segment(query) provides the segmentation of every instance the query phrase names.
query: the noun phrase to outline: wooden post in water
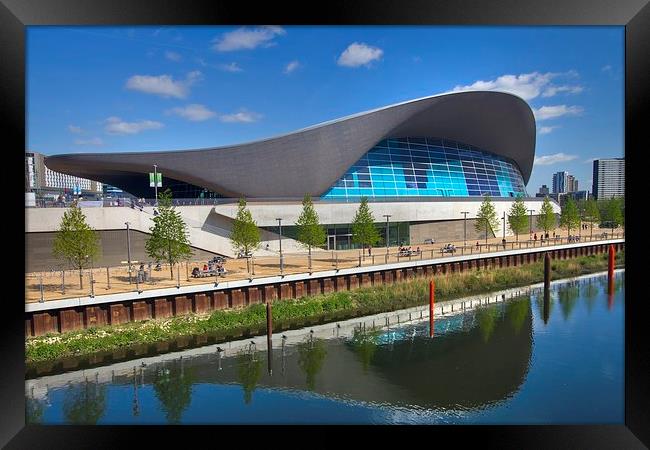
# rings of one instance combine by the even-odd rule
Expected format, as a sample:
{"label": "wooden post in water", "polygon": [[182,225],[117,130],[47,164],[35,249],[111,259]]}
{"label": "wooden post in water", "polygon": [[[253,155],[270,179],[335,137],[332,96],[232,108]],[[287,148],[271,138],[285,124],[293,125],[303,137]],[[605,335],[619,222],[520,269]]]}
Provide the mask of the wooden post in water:
{"label": "wooden post in water", "polygon": [[272,375],[272,307],[270,299],[266,304],[267,326],[267,354],[268,358],[267,359],[268,369],[269,375]]}
{"label": "wooden post in water", "polygon": [[430,337],[434,337],[434,310],[435,284],[432,278],[429,285],[429,311],[430,315],[429,319],[430,329]]}

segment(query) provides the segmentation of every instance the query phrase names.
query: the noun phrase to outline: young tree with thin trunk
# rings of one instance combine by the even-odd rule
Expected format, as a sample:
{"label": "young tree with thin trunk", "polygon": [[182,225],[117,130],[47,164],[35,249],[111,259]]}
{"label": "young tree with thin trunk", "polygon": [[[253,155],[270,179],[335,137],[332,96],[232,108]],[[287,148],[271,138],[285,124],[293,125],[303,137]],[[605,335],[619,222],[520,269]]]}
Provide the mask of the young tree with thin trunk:
{"label": "young tree with thin trunk", "polygon": [[600,213],[596,199],[591,198],[585,202],[584,213],[584,220],[590,223],[590,237],[593,237],[593,228],[594,222],[600,222]]}
{"label": "young tree with thin trunk", "polygon": [[553,208],[548,196],[547,195],[544,199],[540,212],[537,218],[537,226],[543,229],[546,234],[552,229],[554,229],[556,225],[556,216],[554,212]]}
{"label": "young tree with thin trunk", "polygon": [[519,234],[525,231],[527,227],[528,223],[527,211],[522,196],[518,196],[515,201],[512,205],[509,212],[507,217],[509,226],[516,235],[517,242]]}
{"label": "young tree with thin trunk", "polygon": [[580,219],[577,207],[573,199],[569,197],[566,201],[565,205],[562,209],[560,220],[560,226],[566,228],[569,235],[570,235],[572,229],[577,229],[580,223]]}
{"label": "young tree with thin trunk", "polygon": [[302,203],[303,207],[301,214],[296,222],[297,234],[297,240],[308,248],[309,256],[309,268],[311,271],[312,265],[312,247],[319,247],[325,244],[326,234],[325,230],[320,224],[318,215],[314,206],[310,195],[306,194],[303,199]]}
{"label": "young tree with thin trunk", "polygon": [[495,208],[491,201],[491,197],[487,194],[486,194],[477,214],[475,226],[475,231],[480,232],[485,231],[486,235],[485,239],[487,244],[488,236],[488,230],[492,230],[495,235],[499,230],[499,220],[497,217]]}
{"label": "young tree with thin trunk", "polygon": [[240,198],[238,205],[238,211],[234,221],[232,231],[230,235],[230,240],[235,252],[242,252],[247,259],[247,268],[250,272],[248,256],[254,250],[259,247],[261,240],[261,235],[260,231],[252,217],[251,213],[246,207],[246,199]]}
{"label": "young tree with thin trunk", "polygon": [[351,228],[352,234],[352,240],[354,243],[362,245],[362,254],[365,258],[365,249],[367,245],[374,245],[381,241],[381,236],[375,225],[375,219],[369,207],[367,197],[362,197],[359,207],[353,219]]}
{"label": "young tree with thin trunk", "polygon": [[158,211],[160,213],[151,220],[155,223],[150,229],[150,235],[145,244],[145,249],[149,257],[153,258],[157,261],[164,261],[170,265],[170,279],[174,279],[173,266],[183,260],[189,259],[193,253],[190,246],[189,237],[187,226],[183,220],[179,212],[176,211],[172,205],[172,195],[170,190],[167,189],[163,192],[159,193],[158,204]]}
{"label": "young tree with thin trunk", "polygon": [[616,198],[614,197],[609,200],[607,204],[607,213],[608,219],[611,223],[612,233],[615,227],[616,228],[623,224],[623,203],[622,198]]}
{"label": "young tree with thin trunk", "polygon": [[73,268],[79,270],[80,289],[83,289],[83,269],[87,267],[98,254],[100,250],[98,233],[86,223],[86,218],[75,201],[71,206],[64,214],[55,238],[52,251],[54,256],[67,262]]}

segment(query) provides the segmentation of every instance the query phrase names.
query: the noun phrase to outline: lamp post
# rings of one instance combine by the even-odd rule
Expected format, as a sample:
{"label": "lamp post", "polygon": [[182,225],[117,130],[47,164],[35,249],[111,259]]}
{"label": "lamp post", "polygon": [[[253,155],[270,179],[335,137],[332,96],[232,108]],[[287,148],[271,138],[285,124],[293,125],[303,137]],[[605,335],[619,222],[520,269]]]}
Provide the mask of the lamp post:
{"label": "lamp post", "polygon": [[532,215],[534,211],[535,210],[529,209],[528,211],[530,212],[529,227],[529,234],[532,235]]}
{"label": "lamp post", "polygon": [[386,253],[388,256],[389,252],[389,218],[393,215],[386,214],[382,216],[385,217],[386,217]]}
{"label": "lamp post", "polygon": [[155,201],[154,203],[156,207],[158,207],[158,203],[157,178],[157,164],[153,164],[154,170],[154,181],[155,197]]}
{"label": "lamp post", "polygon": [[127,231],[127,250],[128,268],[129,284],[133,283],[132,282],[131,277],[131,264],[130,243],[130,224],[129,222],[125,222],[126,227]]}
{"label": "lamp post", "polygon": [[506,213],[504,210],[503,217],[503,238],[505,241],[506,225]]}
{"label": "lamp post", "polygon": [[281,223],[282,219],[280,218],[276,218],[279,224],[279,243],[280,263],[280,271],[282,275],[283,273],[283,256],[281,242],[282,237],[281,232],[282,231],[281,227]]}
{"label": "lamp post", "polygon": [[467,214],[469,214],[469,212],[468,211],[464,211],[460,213],[464,215],[464,247],[468,246],[467,245],[466,233],[467,229],[466,228],[466,224]]}

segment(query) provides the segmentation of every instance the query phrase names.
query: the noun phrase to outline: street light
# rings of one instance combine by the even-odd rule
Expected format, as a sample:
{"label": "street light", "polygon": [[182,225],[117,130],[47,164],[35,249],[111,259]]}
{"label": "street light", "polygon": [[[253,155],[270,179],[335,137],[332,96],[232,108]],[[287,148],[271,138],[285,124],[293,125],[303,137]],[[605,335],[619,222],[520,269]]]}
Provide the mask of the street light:
{"label": "street light", "polygon": [[466,232],[466,223],[467,215],[470,212],[464,211],[460,213],[464,215],[464,247],[468,246],[467,245]]}
{"label": "street light", "polygon": [[281,237],[282,239],[281,230],[281,223],[282,219],[280,218],[276,218],[279,224],[279,242],[280,262],[280,271],[282,275],[283,273],[283,257],[281,243]]}
{"label": "street light", "polygon": [[153,164],[154,170],[154,181],[155,197],[155,201],[154,203],[156,207],[158,207],[158,203],[157,182],[157,164]]}
{"label": "street light", "polygon": [[[504,210],[503,217],[503,238],[505,241],[506,225],[506,213]],[[505,247],[504,248],[505,250]]]}
{"label": "street light", "polygon": [[386,217],[386,253],[388,256],[389,250],[389,218],[393,215],[386,214],[382,216],[385,217]]}
{"label": "street light", "polygon": [[127,228],[127,250],[128,262],[128,266],[129,284],[133,283],[132,282],[131,277],[131,265],[130,244],[130,224],[129,222],[125,222],[125,224]]}
{"label": "street light", "polygon": [[532,235],[532,215],[534,211],[535,210],[529,209],[528,211],[530,212],[529,227],[529,234]]}

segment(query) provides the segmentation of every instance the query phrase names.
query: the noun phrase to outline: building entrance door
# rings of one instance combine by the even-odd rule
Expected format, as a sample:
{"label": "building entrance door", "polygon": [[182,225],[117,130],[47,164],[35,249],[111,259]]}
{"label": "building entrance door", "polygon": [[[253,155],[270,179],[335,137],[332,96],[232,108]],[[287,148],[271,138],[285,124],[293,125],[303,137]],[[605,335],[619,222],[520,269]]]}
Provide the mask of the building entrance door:
{"label": "building entrance door", "polygon": [[336,248],[336,235],[329,235],[328,237],[327,246],[327,250],[335,250]]}

